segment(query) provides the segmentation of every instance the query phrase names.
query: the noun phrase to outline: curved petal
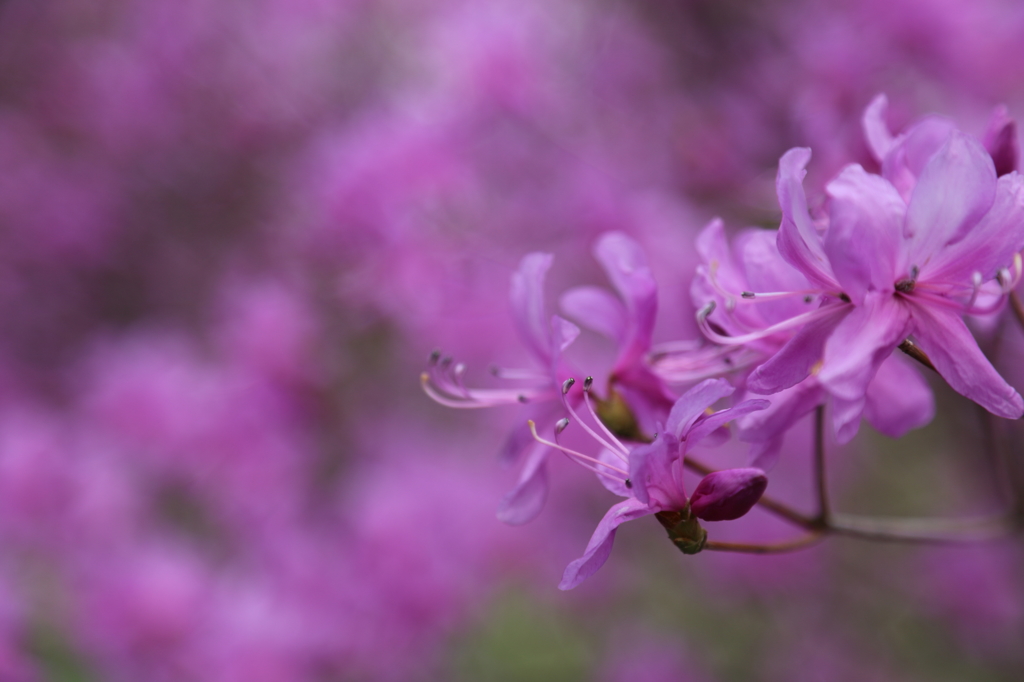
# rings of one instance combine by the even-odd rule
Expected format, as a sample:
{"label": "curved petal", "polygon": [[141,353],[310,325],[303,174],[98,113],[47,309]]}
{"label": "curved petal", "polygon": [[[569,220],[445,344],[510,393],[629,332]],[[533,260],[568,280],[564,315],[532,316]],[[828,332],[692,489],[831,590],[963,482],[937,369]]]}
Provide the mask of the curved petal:
{"label": "curved petal", "polygon": [[549,321],[544,300],[544,283],[545,277],[553,262],[553,254],[535,252],[524,256],[517,271],[512,275],[510,298],[513,318],[522,341],[542,364],[546,366],[551,362],[551,343],[549,335]]}
{"label": "curved petal", "polygon": [[996,195],[996,175],[991,157],[979,143],[958,131],[953,131],[941,149],[933,155],[921,173],[908,205],[904,235],[908,242],[907,266],[925,269],[929,261],[944,247],[965,237],[992,206]]}
{"label": "curved petal", "polygon": [[888,101],[885,94],[878,94],[867,107],[862,117],[862,126],[868,147],[876,161],[881,163],[893,146],[894,139],[885,121],[885,116],[888,106]]}
{"label": "curved petal", "polygon": [[864,411],[866,399],[862,397],[850,400],[834,396],[832,402],[832,418],[834,431],[838,444],[846,444],[854,438],[859,430],[860,421]]}
{"label": "curved petal", "polygon": [[748,458],[749,465],[767,471],[774,467],[778,457],[784,435],[790,428],[825,400],[826,394],[816,379],[810,378],[791,388],[774,395],[770,406],[765,410],[748,414],[736,422],[739,440],[753,443]]}
{"label": "curved petal", "polygon": [[661,433],[652,443],[641,445],[633,449],[629,455],[629,475],[631,480],[633,496],[645,504],[662,508],[682,508],[686,503],[686,496],[682,486],[681,458],[679,454],[679,441],[669,433]]}
{"label": "curved petal", "polygon": [[1015,253],[1024,249],[1024,177],[1015,172],[999,178],[996,187],[995,199],[991,208],[971,230],[961,240],[942,249],[933,259],[927,268],[922,269],[921,279],[929,279],[968,283],[974,272],[979,272],[985,280],[992,278],[998,269],[1011,264]]}
{"label": "curved petal", "polygon": [[636,362],[650,348],[657,310],[657,287],[642,248],[637,242],[621,232],[611,232],[602,236],[596,245],[594,251],[595,257],[603,266],[609,279],[622,298],[627,312],[626,332],[617,365],[621,367]]}
{"label": "curved petal", "polygon": [[573,589],[602,567],[610,555],[617,527],[625,522],[655,513],[651,508],[634,498],[630,498],[611,507],[599,523],[587,546],[583,556],[570,563],[565,570],[559,589],[564,590]]}
{"label": "curved petal", "polygon": [[882,175],[894,185],[905,200],[909,200],[920,175],[928,161],[940,149],[956,126],[952,120],[938,116],[928,116],[915,124],[896,139],[882,163]]}
{"label": "curved petal", "polygon": [[863,399],[868,385],[881,364],[908,335],[911,324],[908,307],[890,293],[870,292],[865,296],[864,302],[842,320],[826,343],[822,368],[816,377],[833,396],[849,401]]}
{"label": "curved petal", "polygon": [[729,422],[752,412],[764,410],[768,408],[770,404],[767,400],[758,399],[744,401],[731,408],[721,410],[698,421],[685,435],[688,445],[692,446],[697,444],[723,426]]}
{"label": "curved petal", "polygon": [[[747,285],[739,285],[733,290],[738,293],[745,289],[755,292],[788,292],[806,290],[810,288],[807,278],[783,259],[778,249],[776,230],[748,229],[739,233],[735,240],[735,249],[738,260],[742,262]],[[761,317],[770,324],[780,322],[806,311],[808,306],[800,296],[794,296],[772,300],[761,300],[754,306]]]}
{"label": "curved petal", "polygon": [[863,416],[878,431],[893,438],[899,438],[910,430],[922,427],[931,421],[935,412],[934,396],[926,380],[905,360],[895,353],[884,361],[875,377],[868,386]]}
{"label": "curved petal", "polygon": [[777,194],[783,216],[777,238],[778,250],[786,261],[799,270],[811,281],[826,289],[835,288],[835,279],[822,247],[821,239],[809,215],[805,193],[802,183],[806,173],[806,166],[811,157],[811,150],[806,148],[795,148],[786,152],[780,160],[776,184]]}
{"label": "curved petal", "polygon": [[972,335],[959,315],[952,311],[931,306],[913,305],[914,333],[915,341],[929,357],[939,373],[954,390],[984,407],[995,415],[1011,419],[1017,419],[1024,415],[1024,402],[1019,394],[1001,377],[981,351]]}
{"label": "curved petal", "polygon": [[564,313],[584,326],[605,336],[619,343],[623,341],[627,325],[626,311],[620,300],[604,289],[590,286],[580,286],[568,290],[562,294],[559,300],[560,307]]}
{"label": "curved petal", "polygon": [[767,395],[776,393],[795,385],[806,378],[816,364],[822,360],[825,344],[838,325],[853,308],[843,303],[835,306],[835,314],[819,318],[807,324],[775,354],[751,373],[747,380],[747,389],[754,393]]}
{"label": "curved petal", "polygon": [[548,489],[546,463],[549,447],[537,445],[528,455],[516,486],[502,499],[497,511],[497,519],[510,525],[522,525],[534,519],[541,511],[545,503]]}
{"label": "curved petal", "polygon": [[824,242],[824,250],[842,289],[855,303],[859,304],[868,290],[892,290],[896,279],[902,243],[902,228],[907,206],[891,183],[878,175],[868,174],[859,164],[850,164],[828,185],[826,191],[831,200],[829,206],[830,223]]}
{"label": "curved petal", "polygon": [[723,379],[708,379],[690,389],[673,405],[666,423],[666,430],[678,438],[690,428],[696,419],[704,413],[706,409],[722,398],[731,395],[736,389]]}
{"label": "curved petal", "polygon": [[987,128],[983,138],[983,145],[992,157],[997,176],[1002,176],[1018,169],[1019,153],[1017,134],[1015,121],[1011,118],[1005,105],[1000,105],[994,109]]}
{"label": "curved petal", "polygon": [[[632,494],[623,481],[617,478],[613,478],[605,475],[595,474],[605,488],[611,492],[621,497],[631,497]],[[620,457],[607,448],[603,448],[597,460],[615,467],[621,469],[626,465]]]}

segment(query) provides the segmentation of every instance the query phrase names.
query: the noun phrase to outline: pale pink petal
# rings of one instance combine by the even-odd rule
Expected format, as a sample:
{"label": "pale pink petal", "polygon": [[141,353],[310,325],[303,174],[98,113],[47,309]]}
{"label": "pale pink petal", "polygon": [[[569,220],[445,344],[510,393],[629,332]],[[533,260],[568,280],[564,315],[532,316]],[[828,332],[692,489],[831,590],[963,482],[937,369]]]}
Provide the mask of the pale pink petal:
{"label": "pale pink petal", "polygon": [[686,439],[689,446],[696,445],[732,420],[740,418],[749,413],[764,410],[770,406],[769,401],[757,399],[744,401],[731,408],[727,408],[714,413],[697,421],[695,425],[685,434]]}
{"label": "pale pink petal", "polygon": [[885,115],[889,104],[885,94],[877,94],[866,109],[862,118],[862,125],[868,147],[876,161],[881,163],[892,147],[894,139],[885,121]]}
{"label": "pale pink petal", "polygon": [[896,139],[882,163],[882,175],[894,185],[904,199],[908,201],[924,168],[933,155],[940,149],[956,126],[952,120],[938,116],[928,116],[914,125]]}
{"label": "pale pink petal", "polygon": [[911,361],[900,357],[900,353],[895,353],[882,364],[867,390],[864,416],[874,429],[888,436],[898,439],[910,430],[922,427],[931,421],[935,412],[935,403],[932,391],[920,371],[910,365]]}
{"label": "pale pink petal", "polygon": [[794,148],[785,153],[780,160],[776,184],[777,194],[783,216],[777,238],[778,250],[786,261],[799,270],[810,280],[824,288],[831,289],[835,287],[835,279],[824,252],[821,239],[809,215],[806,197],[802,182],[806,174],[806,166],[811,157],[811,150],[806,148]]}
{"label": "pale pink petal", "polygon": [[542,364],[547,365],[551,362],[551,343],[549,333],[549,322],[544,299],[544,283],[545,277],[553,262],[553,255],[544,253],[530,253],[523,257],[517,270],[512,277],[510,296],[513,317],[522,341]]}
{"label": "pale pink petal", "polygon": [[865,398],[861,397],[851,400],[833,396],[831,409],[834,432],[838,443],[843,444],[848,443],[858,432],[865,405]]}
{"label": "pale pink petal", "polygon": [[983,138],[983,145],[992,157],[997,175],[1002,176],[1018,169],[1019,154],[1018,141],[1015,121],[1011,118],[1005,105],[999,105],[994,110]]}
{"label": "pale pink petal", "polygon": [[516,486],[503,498],[497,511],[497,519],[510,525],[522,525],[534,519],[541,511],[545,503],[548,489],[546,459],[550,449],[538,444],[528,455]]}
{"label": "pale pink petal", "polygon": [[983,354],[960,316],[953,311],[942,308],[912,305],[915,341],[929,357],[939,373],[953,389],[984,407],[994,414],[1011,419],[1017,419],[1024,415],[1024,402],[1016,390],[1002,378]]}
{"label": "pale pink petal", "polygon": [[1012,264],[1014,254],[1024,249],[1024,177],[1015,172],[998,178],[995,199],[991,208],[971,230],[959,241],[942,249],[922,272],[920,279],[969,283],[974,272],[980,273],[985,280],[992,278],[998,269]]}
{"label": "pale pink petal", "polygon": [[907,335],[910,328],[910,314],[906,306],[890,293],[878,292],[869,292],[860,306],[842,320],[826,343],[823,366],[817,376],[818,380],[831,394],[848,401],[862,399],[870,382],[880,365]]}
{"label": "pale pink petal", "polygon": [[830,201],[829,207],[830,223],[824,242],[824,250],[842,289],[855,303],[859,304],[868,290],[892,290],[898,274],[896,270],[901,250],[903,221],[907,207],[895,188],[881,176],[866,173],[860,165],[850,164],[826,188]]}
{"label": "pale pink petal", "polygon": [[622,298],[627,312],[626,332],[616,365],[622,367],[635,363],[649,350],[657,312],[657,288],[644,251],[637,242],[621,232],[611,232],[602,236],[595,247],[594,253],[596,258],[603,266],[609,279]]}
{"label": "pale pink petal", "polygon": [[965,237],[992,206],[996,193],[996,175],[991,157],[979,143],[958,131],[953,131],[941,149],[935,153],[922,172],[909,202],[904,234],[908,242],[907,266],[925,270],[929,261],[944,247]]}
{"label": "pale pink petal", "polygon": [[[595,474],[605,488],[611,492],[621,497],[631,497],[632,493],[625,485],[624,480],[617,477],[614,470],[598,466],[597,469],[605,470],[609,475]],[[618,469],[624,469],[629,465],[623,459],[607,448],[604,448],[598,457],[598,460]]]}
{"label": "pale pink petal", "polygon": [[586,327],[620,343],[625,335],[627,324],[626,311],[620,300],[604,289],[590,286],[580,286],[568,290],[562,294],[559,300],[560,307],[564,313]]}
{"label": "pale pink petal", "polygon": [[666,430],[678,438],[690,428],[696,419],[704,413],[706,409],[719,400],[732,394],[735,389],[725,379],[708,379],[690,389],[673,405],[666,423]]}
{"label": "pale pink petal", "polygon": [[603,566],[610,554],[617,528],[622,523],[655,513],[655,511],[635,498],[630,498],[611,507],[600,522],[590,540],[583,556],[570,563],[565,570],[559,589],[564,590],[573,589]]}
{"label": "pale pink petal", "polygon": [[[787,292],[807,290],[811,287],[806,277],[783,259],[778,250],[776,230],[751,229],[742,231],[735,239],[735,249],[738,259],[742,262],[746,278],[746,286],[741,288],[760,293],[769,292]],[[771,325],[807,311],[809,308],[803,297],[795,296],[771,301],[761,300],[756,305],[756,312]]]}
{"label": "pale pink petal", "polygon": [[755,369],[747,378],[747,390],[759,394],[773,394],[793,386],[806,378],[815,364],[822,360],[826,341],[838,325],[853,308],[844,304],[834,304],[835,313],[815,320],[807,324],[775,354],[767,361]]}
{"label": "pale pink petal", "polygon": [[747,414],[736,421],[739,440],[746,442],[768,441],[782,435],[800,419],[825,400],[826,394],[816,378],[811,377],[793,387],[773,395],[768,409]]}

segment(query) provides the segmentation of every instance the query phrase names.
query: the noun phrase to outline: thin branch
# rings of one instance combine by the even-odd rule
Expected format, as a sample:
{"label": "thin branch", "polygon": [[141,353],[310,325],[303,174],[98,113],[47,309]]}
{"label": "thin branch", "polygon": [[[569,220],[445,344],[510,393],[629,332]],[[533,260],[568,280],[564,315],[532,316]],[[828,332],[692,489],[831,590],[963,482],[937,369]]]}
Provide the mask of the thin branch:
{"label": "thin branch", "polygon": [[705,550],[757,554],[772,554],[793,552],[809,548],[824,539],[826,533],[820,532],[814,532],[793,540],[771,544],[755,544],[724,542],[707,540],[704,547]]}
{"label": "thin branch", "polygon": [[1010,305],[1016,319],[1021,326],[1024,327],[1024,302],[1022,302],[1015,291],[1011,291],[1009,295]]}
{"label": "thin branch", "polygon": [[818,510],[817,520],[826,527],[831,515],[828,492],[825,458],[825,405],[819,405],[815,412],[814,435],[814,468],[815,486],[817,494]]}
{"label": "thin branch", "polygon": [[1004,513],[999,515],[958,518],[901,518],[867,517],[836,514],[830,521],[827,531],[836,534],[874,540],[934,544],[961,544],[996,539],[1019,531],[1014,514]]}

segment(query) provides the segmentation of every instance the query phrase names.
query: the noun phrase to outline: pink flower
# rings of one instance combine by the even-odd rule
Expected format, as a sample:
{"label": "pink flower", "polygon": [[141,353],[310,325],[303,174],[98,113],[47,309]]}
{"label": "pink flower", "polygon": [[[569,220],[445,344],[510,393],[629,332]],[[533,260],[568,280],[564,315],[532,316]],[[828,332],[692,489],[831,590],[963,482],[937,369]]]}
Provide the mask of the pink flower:
{"label": "pink flower", "polygon": [[[598,525],[582,557],[569,564],[558,587],[563,590],[572,589],[597,571],[609,557],[617,527],[627,521],[662,512],[670,513],[671,524],[663,520],[674,542],[686,553],[697,553],[703,548],[706,534],[696,522],[696,518],[712,521],[736,519],[746,514],[759,499],[767,485],[767,477],[761,469],[745,468],[714,472],[700,480],[692,495],[687,495],[683,479],[684,460],[688,449],[707,439],[719,440],[728,421],[753,411],[764,409],[769,403],[764,400],[753,400],[713,413],[708,408],[719,400],[732,394],[735,389],[724,380],[714,379],[702,382],[682,396],[673,407],[664,430],[652,442],[627,448],[594,418],[604,434],[599,434],[577,417],[577,421],[605,448],[598,459],[553,443],[541,441],[560,450],[570,458],[595,472],[608,490],[627,499],[612,506]],[[562,420],[556,433],[568,426],[568,420]],[[588,386],[583,397],[590,408]]]}

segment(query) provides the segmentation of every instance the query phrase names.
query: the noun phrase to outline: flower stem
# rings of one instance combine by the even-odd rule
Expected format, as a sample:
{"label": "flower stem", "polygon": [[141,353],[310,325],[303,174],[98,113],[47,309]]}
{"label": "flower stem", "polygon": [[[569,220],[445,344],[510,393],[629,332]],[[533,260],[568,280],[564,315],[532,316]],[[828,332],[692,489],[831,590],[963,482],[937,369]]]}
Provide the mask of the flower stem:
{"label": "flower stem", "polygon": [[818,513],[816,520],[827,527],[831,515],[828,492],[825,458],[825,405],[819,405],[815,412],[814,435],[815,440],[814,451],[814,474],[818,505]]}
{"label": "flower stem", "polygon": [[770,544],[751,544],[713,541],[709,540],[705,542],[704,548],[705,550],[741,553],[764,554],[786,553],[806,549],[823,540],[826,535],[822,532],[813,532],[793,540]]}

